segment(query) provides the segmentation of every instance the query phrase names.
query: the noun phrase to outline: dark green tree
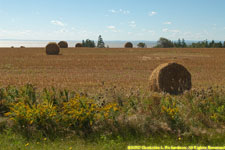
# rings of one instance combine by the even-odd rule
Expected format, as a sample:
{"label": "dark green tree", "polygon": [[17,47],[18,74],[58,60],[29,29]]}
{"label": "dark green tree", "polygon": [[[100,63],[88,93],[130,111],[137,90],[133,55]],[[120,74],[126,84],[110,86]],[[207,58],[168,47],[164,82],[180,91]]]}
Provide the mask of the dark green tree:
{"label": "dark green tree", "polygon": [[99,35],[98,40],[97,47],[100,48],[105,48],[105,44],[102,37],[100,36],[102,35]]}
{"label": "dark green tree", "polygon": [[186,44],[184,39],[182,39],[181,46],[182,47],[184,48],[187,47],[187,44]]}
{"label": "dark green tree", "polygon": [[161,48],[170,48],[174,46],[173,42],[172,41],[162,37],[157,41],[157,43],[156,47]]}
{"label": "dark green tree", "polygon": [[85,42],[83,39],[82,44],[82,46],[85,47],[96,47],[95,42],[91,40],[88,39],[87,38]]}
{"label": "dark green tree", "polygon": [[221,42],[215,43],[215,46],[213,47],[218,48],[222,48],[223,46],[222,42],[220,41]]}
{"label": "dark green tree", "polygon": [[146,44],[142,42],[141,42],[137,44],[138,48],[147,48]]}
{"label": "dark green tree", "polygon": [[225,42],[224,40],[223,46],[225,49]]}
{"label": "dark green tree", "polygon": [[213,39],[209,44],[210,49],[211,48],[214,48],[215,46],[215,41]]}
{"label": "dark green tree", "polygon": [[178,47],[182,47],[181,41],[179,37],[177,45]]}

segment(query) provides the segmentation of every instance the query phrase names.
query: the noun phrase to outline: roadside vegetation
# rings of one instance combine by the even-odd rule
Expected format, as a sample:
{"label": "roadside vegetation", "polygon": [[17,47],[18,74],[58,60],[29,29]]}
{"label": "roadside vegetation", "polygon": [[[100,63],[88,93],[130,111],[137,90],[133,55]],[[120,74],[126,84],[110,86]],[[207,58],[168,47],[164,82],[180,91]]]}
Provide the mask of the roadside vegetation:
{"label": "roadside vegetation", "polygon": [[37,147],[50,146],[50,141],[55,141],[52,147],[56,147],[59,143],[67,147],[64,143],[71,143],[71,147],[76,149],[72,141],[78,137],[78,145],[88,147],[111,149],[115,148],[122,149],[129,145],[159,145],[170,144],[181,145],[195,144],[208,145],[220,145],[224,144],[225,122],[225,89],[217,87],[186,92],[182,95],[174,96],[164,93],[157,93],[138,91],[130,91],[126,93],[121,89],[115,87],[107,88],[102,88],[101,92],[93,94],[86,92],[63,90],[58,90],[54,88],[46,89],[38,92],[31,83],[21,87],[10,86],[0,89],[0,110],[1,116],[0,128],[1,136],[0,140],[1,146],[8,142],[13,141],[10,145],[23,149],[23,147],[33,146]]}

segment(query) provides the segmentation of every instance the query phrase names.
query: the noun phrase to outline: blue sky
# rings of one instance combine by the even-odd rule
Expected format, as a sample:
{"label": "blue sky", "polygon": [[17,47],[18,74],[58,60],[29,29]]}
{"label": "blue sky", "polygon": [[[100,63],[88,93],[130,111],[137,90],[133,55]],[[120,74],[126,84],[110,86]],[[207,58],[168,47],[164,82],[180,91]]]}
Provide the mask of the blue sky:
{"label": "blue sky", "polygon": [[0,15],[1,19],[0,24],[0,39],[15,39],[38,40],[77,40],[88,39],[97,40],[98,35],[102,35],[104,40],[158,40],[160,36],[175,40],[182,38],[189,40],[225,40],[225,0],[66,0],[62,1],[56,0],[0,0]]}

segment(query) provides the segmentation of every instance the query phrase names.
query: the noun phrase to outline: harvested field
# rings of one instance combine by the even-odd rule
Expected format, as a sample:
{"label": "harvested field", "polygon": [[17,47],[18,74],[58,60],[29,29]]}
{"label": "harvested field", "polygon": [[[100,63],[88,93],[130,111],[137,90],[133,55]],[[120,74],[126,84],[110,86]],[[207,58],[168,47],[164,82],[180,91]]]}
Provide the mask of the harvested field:
{"label": "harvested field", "polygon": [[131,88],[129,87],[148,89],[149,77],[153,70],[160,64],[174,61],[183,65],[189,70],[192,75],[192,80],[193,88],[199,88],[213,86],[225,86],[225,49],[191,49],[185,48],[181,49],[143,48],[126,49],[122,48],[110,48],[105,49],[91,48],[70,48],[60,51],[60,55],[50,56],[46,55],[44,48],[28,48],[24,49],[18,48],[0,48],[0,80],[1,86],[14,85],[23,85],[29,82],[40,88],[53,86],[57,88],[77,89],[78,88],[87,89],[100,87],[103,83],[110,86],[114,85],[118,87]]}

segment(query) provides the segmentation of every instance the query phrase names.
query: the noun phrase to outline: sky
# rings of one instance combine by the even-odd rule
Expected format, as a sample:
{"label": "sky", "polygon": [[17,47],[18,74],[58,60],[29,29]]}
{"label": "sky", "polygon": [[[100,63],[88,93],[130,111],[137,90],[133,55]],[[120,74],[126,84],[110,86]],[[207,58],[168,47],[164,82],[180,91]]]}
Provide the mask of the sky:
{"label": "sky", "polygon": [[62,1],[56,0],[0,0],[0,39],[42,40],[79,40],[86,39],[97,40],[98,36],[101,34],[104,40],[142,40],[155,41],[162,37],[164,37],[172,40],[176,40],[179,38],[183,38],[186,40],[225,40],[225,0],[66,0]]}

